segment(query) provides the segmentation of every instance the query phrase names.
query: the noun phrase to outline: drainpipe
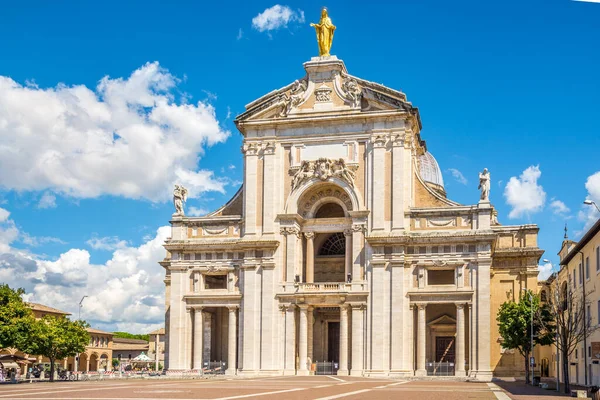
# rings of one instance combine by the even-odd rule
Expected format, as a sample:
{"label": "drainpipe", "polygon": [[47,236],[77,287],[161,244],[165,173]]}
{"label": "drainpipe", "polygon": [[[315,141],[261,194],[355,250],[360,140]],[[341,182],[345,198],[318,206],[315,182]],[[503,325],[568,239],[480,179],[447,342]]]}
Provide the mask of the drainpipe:
{"label": "drainpipe", "polygon": [[[584,256],[583,252],[579,251],[581,258],[581,264],[582,268],[581,272],[583,276],[583,306],[584,328],[587,330],[588,319],[586,313],[587,309],[586,298],[586,284],[587,274],[586,267],[584,263]],[[588,351],[587,346],[587,336],[584,332],[583,345],[584,343],[584,374],[585,374],[584,378],[585,386],[589,385],[588,384],[587,358]]]}

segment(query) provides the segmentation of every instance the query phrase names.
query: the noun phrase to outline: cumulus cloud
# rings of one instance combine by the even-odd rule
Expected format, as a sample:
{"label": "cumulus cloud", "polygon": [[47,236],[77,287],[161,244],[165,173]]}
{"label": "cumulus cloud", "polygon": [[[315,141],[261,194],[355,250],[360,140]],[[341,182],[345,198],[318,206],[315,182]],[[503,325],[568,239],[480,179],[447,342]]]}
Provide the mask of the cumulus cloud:
{"label": "cumulus cloud", "polygon": [[[578,220],[585,222],[581,234],[591,228],[593,224],[597,222],[600,217],[600,214],[594,205],[582,205],[582,207],[578,214]],[[600,171],[598,171],[587,178],[585,185],[587,192],[586,200],[594,201],[596,204],[600,206]]]}
{"label": "cumulus cloud", "polygon": [[[82,85],[68,86],[61,84],[51,88],[42,88],[29,84],[21,84],[8,77],[0,75],[0,186],[7,190],[34,191],[50,190],[54,193],[80,198],[94,198],[106,194],[153,201],[167,200],[175,182],[188,186],[190,198],[209,190],[224,191],[225,181],[216,178],[211,170],[198,169],[199,158],[207,147],[225,141],[230,134],[217,121],[214,107],[206,101],[188,105],[186,98],[177,100],[176,96],[179,80],[155,62],[145,64],[126,78],[103,77],[94,90]],[[52,194],[47,193],[39,206],[53,206]]]}
{"label": "cumulus cloud", "polygon": [[207,214],[208,214],[209,211],[205,209],[201,208],[193,207],[189,207],[187,214],[191,216],[203,216]]}
{"label": "cumulus cloud", "polygon": [[67,244],[59,238],[47,236],[32,236],[25,232],[21,232],[19,238],[20,242],[28,246],[35,247],[46,244]]}
{"label": "cumulus cloud", "polygon": [[565,203],[559,200],[553,199],[550,204],[549,206],[552,211],[555,215],[563,217],[567,217],[570,211],[570,210],[565,204]]}
{"label": "cumulus cloud", "polygon": [[543,265],[539,265],[538,268],[539,272],[538,276],[538,280],[543,281],[547,279],[552,273],[552,271],[553,267],[551,263],[544,263]]}
{"label": "cumulus cloud", "polygon": [[457,182],[464,185],[467,185],[468,181],[464,176],[458,169],[451,168],[447,170],[450,172],[451,172],[452,175]]}
{"label": "cumulus cloud", "polygon": [[260,32],[277,30],[278,29],[287,27],[289,23],[293,22],[302,23],[305,21],[303,10],[294,11],[290,7],[277,4],[256,15],[252,20],[252,27]]}
{"label": "cumulus cloud", "polygon": [[[110,260],[103,264],[91,264],[89,251],[82,249],[71,249],[63,253],[55,260],[51,260],[12,248],[10,244],[18,237],[19,233],[12,220],[6,216],[0,227],[0,282],[7,283],[13,287],[22,287],[27,291],[26,299],[61,309],[77,315],[79,300],[85,295],[90,296],[85,299],[81,315],[94,327],[107,330],[125,329],[129,331],[145,333],[164,325],[164,269],[156,262],[164,258],[165,251],[162,245],[171,232],[168,226],[160,227],[147,242],[138,247],[122,246],[114,251]],[[0,217],[6,214],[6,210],[0,209]],[[12,229],[12,234],[4,234]]]}
{"label": "cumulus cloud", "polygon": [[93,237],[85,242],[93,249],[98,250],[106,250],[110,251],[126,247],[128,244],[128,242],[124,240],[120,240],[117,236],[111,236],[109,237],[103,237],[99,238],[97,237]]}
{"label": "cumulus cloud", "polygon": [[512,208],[509,214],[509,218],[513,219],[538,212],[542,210],[545,204],[546,194],[542,186],[537,183],[541,175],[541,171],[538,166],[531,166],[524,170],[520,177],[511,177],[505,187],[504,194],[506,201]]}
{"label": "cumulus cloud", "polygon": [[41,209],[54,208],[56,207],[56,196],[49,192],[45,192],[40,199],[37,207]]}

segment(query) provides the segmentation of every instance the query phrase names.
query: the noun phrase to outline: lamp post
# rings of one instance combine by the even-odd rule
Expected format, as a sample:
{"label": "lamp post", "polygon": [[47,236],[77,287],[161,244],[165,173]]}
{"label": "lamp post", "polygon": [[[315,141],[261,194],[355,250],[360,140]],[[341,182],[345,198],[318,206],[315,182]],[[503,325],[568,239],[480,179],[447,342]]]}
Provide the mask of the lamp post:
{"label": "lamp post", "polygon": [[[531,326],[530,345],[531,353],[530,360],[528,360],[530,364],[531,370],[531,384],[533,387],[534,369],[534,363],[531,363],[531,360],[534,359],[534,345],[533,336],[534,338],[533,331],[533,317],[534,313],[533,306],[533,295],[532,291],[529,291],[530,302],[531,312]],[[523,291],[527,292],[527,289],[520,289]]]}
{"label": "lamp post", "polygon": [[[83,300],[87,297],[89,296],[85,295],[81,298],[81,299],[79,303],[78,316],[78,321],[81,321],[81,310],[83,306]],[[80,353],[78,353],[75,359],[74,366],[74,371],[77,372],[78,370],[78,366],[80,359]]]}
{"label": "lamp post", "polygon": [[[558,343],[559,337],[558,330],[558,326],[559,325],[555,324],[555,332],[556,354],[556,371],[555,369],[556,376],[556,391],[559,392],[559,372],[560,368],[559,359],[559,347]],[[559,302],[559,289],[557,286],[557,291],[556,289],[554,293],[555,301],[556,305],[558,306]],[[543,259],[543,262],[551,264],[554,269],[554,265],[550,260],[546,259]],[[556,276],[557,280],[558,276]]]}
{"label": "lamp post", "polygon": [[599,212],[600,212],[600,208],[594,201],[587,199],[583,202],[583,203],[587,205],[594,205]]}
{"label": "lamp post", "polygon": [[87,297],[89,296],[85,295],[81,298],[81,299],[79,303],[79,307],[78,320],[81,321],[81,310],[83,306],[83,300]]}

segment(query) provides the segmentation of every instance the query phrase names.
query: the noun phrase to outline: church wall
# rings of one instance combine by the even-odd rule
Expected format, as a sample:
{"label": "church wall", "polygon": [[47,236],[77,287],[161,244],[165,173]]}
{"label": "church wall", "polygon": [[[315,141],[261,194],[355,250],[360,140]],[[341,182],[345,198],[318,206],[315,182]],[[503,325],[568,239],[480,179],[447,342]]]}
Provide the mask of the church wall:
{"label": "church wall", "polygon": [[438,199],[434,196],[426,189],[421,181],[415,177],[413,177],[414,181],[415,197],[415,207],[425,208],[428,207],[446,207],[447,205]]}
{"label": "church wall", "polygon": [[[263,193],[266,189],[264,185],[264,177],[266,172],[264,169],[264,157],[260,155],[257,159],[257,165],[256,188],[257,188],[256,195],[256,212],[257,234],[262,234],[264,226],[263,215],[263,208],[265,207]],[[272,190],[272,186],[270,189]]]}
{"label": "church wall", "polygon": [[385,157],[385,171],[384,180],[385,184],[384,191],[385,205],[384,218],[386,230],[391,230],[392,208],[392,156],[391,152],[386,150]]}

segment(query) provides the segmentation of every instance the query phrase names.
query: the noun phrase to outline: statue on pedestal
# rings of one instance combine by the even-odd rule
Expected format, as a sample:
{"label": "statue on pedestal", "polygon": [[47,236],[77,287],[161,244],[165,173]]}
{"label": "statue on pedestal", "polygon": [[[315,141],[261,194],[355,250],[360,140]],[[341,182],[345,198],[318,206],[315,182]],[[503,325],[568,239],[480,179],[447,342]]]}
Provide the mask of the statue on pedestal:
{"label": "statue on pedestal", "polygon": [[174,206],[176,211],[174,215],[184,216],[183,206],[187,199],[188,192],[186,188],[181,185],[176,184],[173,193],[173,198]]}
{"label": "statue on pedestal", "polygon": [[480,201],[489,201],[490,183],[490,174],[486,167],[479,175],[479,184],[478,189],[482,190],[481,191]]}
{"label": "statue on pedestal", "polygon": [[330,56],[330,51],[334,34],[336,27],[333,25],[331,20],[328,16],[327,9],[323,7],[321,15],[321,18],[318,24],[311,23],[310,26],[315,28],[316,32],[317,40],[319,48],[319,56],[324,57]]}

